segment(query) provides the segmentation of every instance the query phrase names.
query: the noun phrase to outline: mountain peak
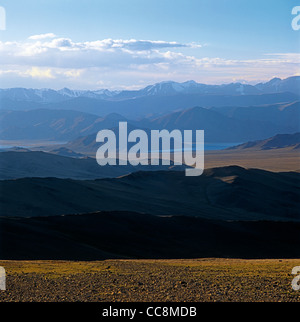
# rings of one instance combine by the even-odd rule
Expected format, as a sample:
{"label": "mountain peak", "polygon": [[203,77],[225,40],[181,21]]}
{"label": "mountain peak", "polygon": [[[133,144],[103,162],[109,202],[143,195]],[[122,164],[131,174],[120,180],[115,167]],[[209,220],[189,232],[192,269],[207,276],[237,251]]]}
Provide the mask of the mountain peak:
{"label": "mountain peak", "polygon": [[259,83],[255,85],[246,84],[237,82],[233,83],[217,85],[211,85],[198,83],[194,80],[189,80],[181,83],[173,81],[164,81],[150,85],[138,90],[127,90],[121,91],[104,89],[92,90],[73,90],[66,87],[59,90],[45,89],[32,89],[20,88],[0,89],[0,98],[9,99],[13,101],[24,101],[50,103],[66,101],[75,98],[89,98],[99,100],[121,100],[134,99],[139,97],[154,96],[172,96],[180,94],[215,95],[242,95],[265,94],[289,92],[299,95],[300,81],[300,76],[294,76],[282,79],[276,77],[264,83]]}
{"label": "mountain peak", "polygon": [[263,84],[274,85],[279,83],[283,80],[277,77],[272,78],[270,81],[269,81]]}

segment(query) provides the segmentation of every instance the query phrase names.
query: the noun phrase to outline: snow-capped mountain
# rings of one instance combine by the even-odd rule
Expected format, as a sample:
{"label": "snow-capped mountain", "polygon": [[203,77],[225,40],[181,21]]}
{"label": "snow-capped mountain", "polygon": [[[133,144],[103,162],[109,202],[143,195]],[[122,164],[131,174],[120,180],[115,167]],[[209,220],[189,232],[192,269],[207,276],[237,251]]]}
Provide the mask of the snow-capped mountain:
{"label": "snow-capped mountain", "polygon": [[198,83],[194,81],[188,81],[183,83],[169,82],[164,82],[153,85],[147,87],[143,90],[146,94],[151,95],[169,95],[181,93],[186,94],[216,94],[235,95],[256,94],[261,91],[254,86],[238,83],[227,84],[221,85],[209,85]]}
{"label": "snow-capped mountain", "polygon": [[0,89],[0,99],[7,99],[13,101],[23,101],[43,103],[51,103],[69,100],[80,97],[84,97],[99,100],[111,100],[109,101],[132,99],[147,96],[173,96],[178,94],[229,95],[247,95],[273,93],[286,92],[291,92],[298,95],[300,92],[300,76],[296,76],[285,79],[275,78],[265,83],[261,83],[254,85],[236,83],[217,85],[210,85],[198,83],[192,80],[180,83],[172,81],[165,81],[151,85],[139,90],[133,90],[113,91],[106,89],[92,90],[73,90],[66,88],[57,91],[50,89],[30,89],[20,88]]}
{"label": "snow-capped mountain", "polygon": [[272,79],[268,82],[264,83],[260,83],[254,86],[260,90],[264,92],[272,93],[276,92],[286,92],[288,91],[293,93],[298,94],[300,93],[300,76],[293,76],[295,77],[290,77],[285,79],[275,78]]}

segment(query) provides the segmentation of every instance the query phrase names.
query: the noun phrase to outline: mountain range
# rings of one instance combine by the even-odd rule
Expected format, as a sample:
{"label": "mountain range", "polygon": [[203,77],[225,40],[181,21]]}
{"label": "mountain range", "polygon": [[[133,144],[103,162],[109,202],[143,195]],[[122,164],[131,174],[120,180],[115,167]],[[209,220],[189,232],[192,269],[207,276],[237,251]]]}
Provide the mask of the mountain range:
{"label": "mountain range", "polygon": [[114,114],[110,114],[104,117],[100,117],[92,114],[70,110],[59,110],[37,109],[38,110],[20,111],[0,111],[0,138],[3,140],[50,140],[65,141],[89,134],[97,132],[102,129],[112,128],[118,126],[118,122],[127,120],[120,115]]}
{"label": "mountain range", "polygon": [[[290,103],[272,104],[258,106],[240,107],[226,107],[203,108],[198,106],[168,113],[161,116],[143,118],[138,120],[128,119],[119,114],[112,113],[102,117],[92,114],[70,110],[56,110],[42,109],[23,111],[0,111],[0,140],[51,140],[64,142],[71,141],[65,147],[77,152],[82,153],[87,151],[94,153],[98,146],[95,141],[97,131],[104,129],[114,129],[118,127],[119,122],[126,121],[131,129],[144,129],[148,132],[153,129],[158,130],[166,129],[170,131],[174,129],[185,130],[205,130],[205,142],[243,142],[261,139],[283,133],[290,134],[300,131],[300,101]],[[88,149],[87,144],[94,145]]]}
{"label": "mountain range", "polygon": [[24,101],[48,103],[60,102],[74,98],[82,97],[95,99],[108,100],[117,100],[132,99],[147,96],[167,96],[179,94],[196,94],[231,95],[274,94],[272,93],[290,92],[299,95],[300,81],[300,76],[294,76],[284,79],[274,78],[267,82],[254,85],[238,83],[234,83],[218,85],[209,85],[195,82],[193,80],[180,83],[172,81],[166,81],[154,84],[138,90],[133,90],[111,91],[107,89],[101,89],[93,91],[89,90],[73,90],[66,88],[60,90],[44,89],[32,89],[18,88],[0,89],[0,99],[9,99],[13,101]]}
{"label": "mountain range", "polygon": [[[2,143],[22,146],[0,150],[0,196],[1,210],[0,259],[79,259],[83,260],[113,258],[172,258],[211,257],[266,258],[299,257],[300,201],[299,195],[300,97],[300,76],[283,79],[275,78],[267,82],[254,85],[238,83],[218,85],[207,85],[189,81],[182,83],[166,81],[137,90],[112,91],[108,90],[34,89],[17,88],[0,89],[0,139],[11,141]],[[151,130],[205,130],[205,143],[224,143],[247,142],[222,151],[206,151],[204,173],[198,177],[185,177],[184,166],[99,166],[94,157],[100,143],[95,142],[98,130],[111,129],[118,135],[118,124],[123,121],[128,122],[128,130],[143,129],[149,135]],[[35,147],[26,147],[25,140],[33,142]],[[42,142],[60,141],[43,147]]]}
{"label": "mountain range", "polygon": [[230,106],[236,106],[240,107],[267,104],[272,104],[293,102],[299,100],[299,77],[294,76],[284,80],[274,79],[269,82],[262,84],[257,84],[256,86],[237,83],[221,85],[211,85],[199,84],[193,81],[183,83],[169,82],[164,82],[148,86],[146,88],[134,91],[119,91],[109,92],[108,90],[90,91],[75,91],[67,89],[56,91],[49,89],[26,89],[22,88],[0,89],[0,110],[12,110],[25,111],[35,109],[71,110],[94,114],[103,117],[108,114],[117,113],[127,118],[135,120],[142,118],[161,115],[179,110],[200,106],[207,108],[211,107]]}

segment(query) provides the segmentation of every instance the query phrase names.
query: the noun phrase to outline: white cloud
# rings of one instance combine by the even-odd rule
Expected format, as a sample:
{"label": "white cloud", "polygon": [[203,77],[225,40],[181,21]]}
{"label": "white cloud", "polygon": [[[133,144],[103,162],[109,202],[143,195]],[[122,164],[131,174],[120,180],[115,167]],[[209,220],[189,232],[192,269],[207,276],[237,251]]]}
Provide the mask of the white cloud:
{"label": "white cloud", "polygon": [[2,64],[8,64],[31,65],[66,68],[75,68],[128,65],[135,63],[140,64],[152,62],[157,63],[164,60],[164,51],[169,48],[186,48],[191,45],[173,42],[142,40],[120,40],[106,39],[97,41],[85,42],[74,42],[68,38],[56,38],[46,41],[37,40],[33,42],[0,42],[0,51]]}
{"label": "white cloud", "polygon": [[31,69],[27,70],[24,74],[24,75],[28,75],[34,78],[48,78],[52,79],[56,77],[52,74],[52,72],[50,68],[46,69],[36,68],[38,67],[32,67]]}
{"label": "white cloud", "polygon": [[68,38],[56,37],[53,33],[31,36],[29,40],[21,42],[0,42],[0,53],[1,57],[0,76],[1,84],[13,84],[28,87],[31,81],[37,87],[43,86],[56,88],[61,87],[81,88],[116,87],[121,88],[147,84],[169,79],[177,81],[184,81],[192,79],[199,82],[210,83],[230,82],[236,79],[243,79],[250,82],[257,80],[267,80],[275,75],[282,78],[299,74],[300,53],[270,53],[256,59],[225,59],[221,57],[201,57],[201,44],[193,43],[188,44],[158,40],[114,39],[107,39],[83,42],[76,42]]}
{"label": "white cloud", "polygon": [[38,40],[50,38],[54,38],[57,36],[53,33],[45,33],[47,34],[43,34],[33,35],[31,36],[27,39],[34,40]]}

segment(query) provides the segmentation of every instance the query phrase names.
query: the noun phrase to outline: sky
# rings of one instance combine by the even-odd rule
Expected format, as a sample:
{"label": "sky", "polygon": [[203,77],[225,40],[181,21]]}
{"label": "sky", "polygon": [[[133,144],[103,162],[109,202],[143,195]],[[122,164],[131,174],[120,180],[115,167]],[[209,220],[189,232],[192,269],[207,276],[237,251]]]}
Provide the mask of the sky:
{"label": "sky", "polygon": [[180,82],[191,80],[208,84],[216,84],[236,82],[251,83],[265,82],[274,77],[284,78],[295,75],[300,75],[300,32],[292,29],[292,20],[297,16],[292,14],[293,7],[300,5],[299,1],[289,0],[122,0],[28,0],[24,1],[8,0],[0,0],[0,6],[5,9],[6,23],[5,30],[0,30],[0,87],[52,88],[57,89],[65,87],[73,89],[138,89],[158,82],[170,80]]}

